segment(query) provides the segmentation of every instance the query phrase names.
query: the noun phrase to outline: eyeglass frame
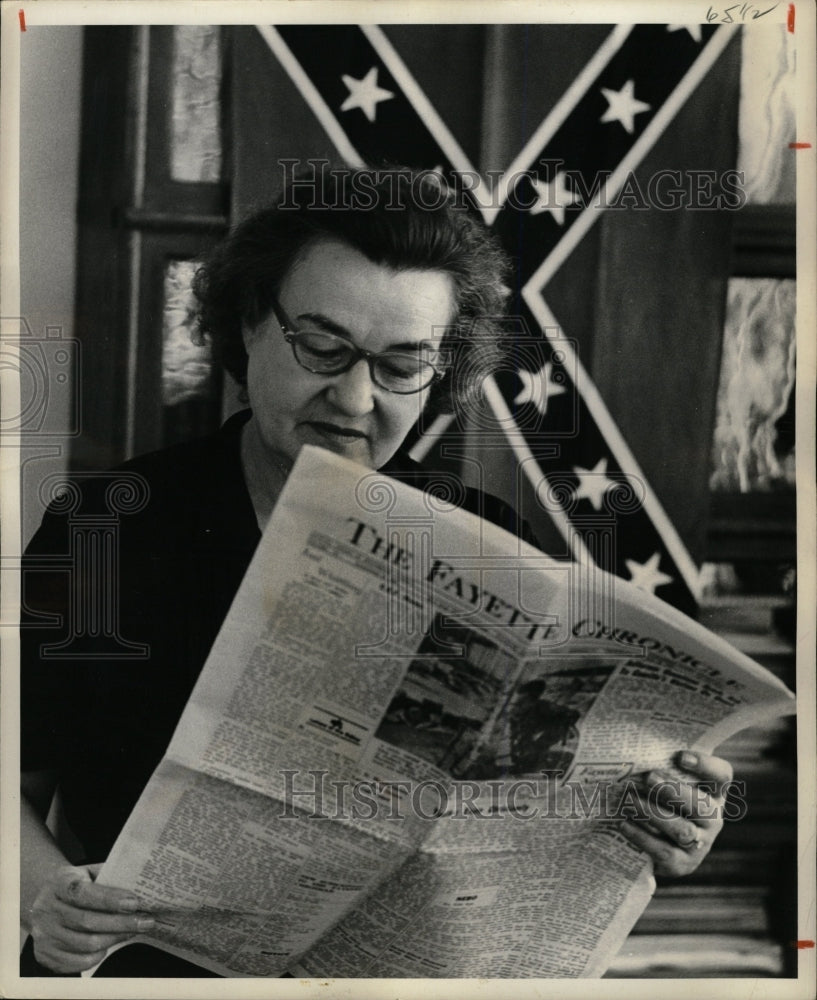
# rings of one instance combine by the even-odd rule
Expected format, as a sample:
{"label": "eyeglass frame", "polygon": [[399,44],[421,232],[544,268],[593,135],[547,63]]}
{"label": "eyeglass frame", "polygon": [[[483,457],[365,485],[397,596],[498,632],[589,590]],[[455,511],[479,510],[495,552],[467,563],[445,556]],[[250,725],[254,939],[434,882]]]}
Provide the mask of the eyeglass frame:
{"label": "eyeglass frame", "polygon": [[319,376],[330,377],[350,371],[361,359],[366,361],[372,382],[384,391],[397,395],[413,395],[428,388],[445,377],[446,372],[438,370],[431,362],[424,362],[432,369],[433,374],[429,381],[418,388],[402,391],[390,388],[379,381],[375,373],[375,362],[385,355],[399,353],[395,351],[387,351],[376,353],[365,350],[351,341],[330,332],[313,331],[325,336],[333,336],[347,344],[350,351],[350,359],[347,365],[335,371],[315,371],[304,364],[298,356],[296,349],[296,338],[300,335],[312,331],[297,331],[288,326],[279,303],[274,299],[269,307],[282,332],[284,339],[290,346],[297,364],[306,371]]}

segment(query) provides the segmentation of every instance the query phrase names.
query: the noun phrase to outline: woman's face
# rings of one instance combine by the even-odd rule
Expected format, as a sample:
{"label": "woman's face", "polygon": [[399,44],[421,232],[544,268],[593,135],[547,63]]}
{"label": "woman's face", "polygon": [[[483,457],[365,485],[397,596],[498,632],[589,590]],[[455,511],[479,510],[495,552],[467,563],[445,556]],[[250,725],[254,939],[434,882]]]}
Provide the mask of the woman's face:
{"label": "woman's face", "polygon": [[[345,373],[328,376],[310,372],[299,366],[275,316],[271,315],[244,335],[248,356],[247,387],[257,438],[273,463],[282,458],[293,462],[303,444],[316,444],[372,468],[379,468],[393,455],[419,417],[428,397],[428,388],[409,396],[390,392],[374,384],[368,364],[362,358]],[[396,271],[373,262],[345,243],[327,240],[314,244],[284,279],[277,299],[288,327],[331,332],[368,351],[438,349],[445,328],[454,315],[454,288],[452,278],[443,272],[414,270]]]}

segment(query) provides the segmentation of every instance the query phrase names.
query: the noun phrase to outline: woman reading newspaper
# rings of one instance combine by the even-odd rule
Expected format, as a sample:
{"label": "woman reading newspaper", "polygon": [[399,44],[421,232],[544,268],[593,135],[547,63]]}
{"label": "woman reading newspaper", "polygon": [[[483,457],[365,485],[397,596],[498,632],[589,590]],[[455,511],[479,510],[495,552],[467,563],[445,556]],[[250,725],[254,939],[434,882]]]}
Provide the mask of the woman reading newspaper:
{"label": "woman reading newspaper", "polygon": [[[506,262],[482,224],[426,177],[393,171],[324,176],[319,189],[297,184],[274,206],[241,224],[196,275],[200,333],[209,337],[224,368],[244,387],[247,406],[209,438],[136,459],[119,470],[141,499],[119,525],[117,598],[121,639],[145,651],[137,658],[90,647],[75,652],[51,621],[69,622],[84,585],[46,564],[70,551],[66,503],[54,501],[29,549],[26,583],[22,673],[22,919],[30,934],[22,962],[25,975],[75,975],[100,963],[109,948],[150,930],[155,920],[131,892],[98,884],[94,877],[160,759],[300,449],[308,443],[424,487],[430,478],[400,450],[418,418],[464,406],[498,357]],[[655,872],[678,877],[694,870],[708,853],[722,822],[710,817],[732,770],[721,758],[679,751],[677,765],[689,776],[669,810],[646,821],[623,821],[621,831],[653,859]],[[117,951],[97,974],[147,976],[208,975],[205,971],[141,943]],[[531,540],[508,506],[489,496],[465,490],[465,507]],[[44,824],[55,792],[79,848],[69,862]],[[113,479],[85,477],[76,485],[85,513],[96,513]],[[652,773],[644,779],[644,796],[662,777]],[[55,659],[43,651],[56,642],[64,653]]]}

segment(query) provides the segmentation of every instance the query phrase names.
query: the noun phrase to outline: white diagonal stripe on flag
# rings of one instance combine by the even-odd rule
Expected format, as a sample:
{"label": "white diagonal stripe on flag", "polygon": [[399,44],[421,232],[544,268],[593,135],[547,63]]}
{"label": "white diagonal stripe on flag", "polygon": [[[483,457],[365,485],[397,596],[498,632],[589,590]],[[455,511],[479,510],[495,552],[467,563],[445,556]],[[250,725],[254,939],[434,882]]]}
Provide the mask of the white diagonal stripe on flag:
{"label": "white diagonal stripe on flag", "polygon": [[[605,187],[606,203],[613,199],[624,183],[628,175],[639,165],[715,62],[733,36],[733,29],[725,25],[716,32],[675,89],[665,101],[607,181]],[[523,295],[530,287],[540,291],[544,288],[603,212],[596,205],[588,205],[530,278],[523,291]]]}
{"label": "white diagonal stripe on flag", "polygon": [[443,436],[454,419],[454,414],[439,414],[434,420],[429,428],[424,431],[409,451],[409,455],[414,461],[421,462],[428,454],[437,441]]}
{"label": "white diagonal stripe on flag", "polygon": [[483,178],[474,168],[467,156],[418,83],[379,26],[373,25],[361,25],[361,29],[400,87],[404,95],[413,107],[456,171],[478,178],[477,187],[469,190],[487,223],[486,209],[480,199],[490,199],[490,192]]}
{"label": "white diagonal stripe on flag", "polygon": [[492,224],[508,196],[509,188],[517,174],[528,169],[563,123],[613,56],[620,48],[632,30],[632,26],[619,25],[613,30],[544,119],[499,179],[496,194],[496,203],[490,206],[486,214],[486,222]]}
{"label": "white diagonal stripe on flag", "polygon": [[334,144],[340,155],[350,167],[364,167],[364,161],[353,146],[334,114],[275,28],[268,25],[258,24],[257,29],[307,102],[318,120]]}
{"label": "white diagonal stripe on flag", "polygon": [[[576,373],[576,382],[581,385],[581,395],[623,473],[638,480],[644,487],[643,507],[655,526],[658,533],[677,566],[689,590],[697,600],[700,595],[699,571],[693,560],[627,444],[595,385],[566,339],[559,338],[558,349],[566,355],[568,368]],[[525,301],[547,337],[551,339],[548,331],[552,328],[559,328],[558,322],[539,292],[534,291],[529,284],[522,292]]]}

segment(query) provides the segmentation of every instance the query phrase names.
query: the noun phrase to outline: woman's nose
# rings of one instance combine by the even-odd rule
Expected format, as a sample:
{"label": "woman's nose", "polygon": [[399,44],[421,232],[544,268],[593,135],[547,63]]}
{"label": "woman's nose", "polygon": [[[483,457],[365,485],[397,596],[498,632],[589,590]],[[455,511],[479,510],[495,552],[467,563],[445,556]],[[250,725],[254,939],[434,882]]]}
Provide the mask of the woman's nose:
{"label": "woman's nose", "polygon": [[372,410],[374,403],[375,386],[372,380],[369,366],[365,359],[361,358],[358,362],[345,372],[333,377],[331,384],[328,388],[327,393],[332,403],[340,410],[350,416],[364,415]]}

